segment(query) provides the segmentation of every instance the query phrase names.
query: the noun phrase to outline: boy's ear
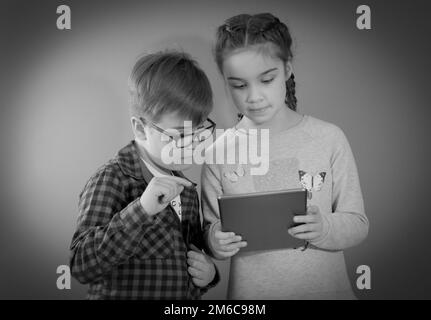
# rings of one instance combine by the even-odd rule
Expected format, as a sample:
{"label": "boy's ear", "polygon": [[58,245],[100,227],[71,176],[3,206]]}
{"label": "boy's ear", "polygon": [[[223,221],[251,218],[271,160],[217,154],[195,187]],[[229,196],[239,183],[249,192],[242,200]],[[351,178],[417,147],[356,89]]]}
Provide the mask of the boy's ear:
{"label": "boy's ear", "polygon": [[145,130],[142,123],[138,118],[134,117],[132,117],[131,120],[132,129],[135,137],[141,140],[146,140],[146,135]]}
{"label": "boy's ear", "polygon": [[286,79],[289,79],[293,71],[292,69],[292,65],[290,61],[288,61],[287,63],[286,61],[285,68],[285,73]]}

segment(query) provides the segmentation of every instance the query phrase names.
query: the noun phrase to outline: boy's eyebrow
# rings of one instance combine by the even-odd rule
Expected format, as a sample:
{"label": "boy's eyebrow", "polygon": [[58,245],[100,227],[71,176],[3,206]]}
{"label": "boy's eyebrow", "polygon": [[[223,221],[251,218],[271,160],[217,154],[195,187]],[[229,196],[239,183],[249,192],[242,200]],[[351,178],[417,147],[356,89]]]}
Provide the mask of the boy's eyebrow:
{"label": "boy's eyebrow", "polygon": [[[273,71],[278,70],[278,68],[273,68],[269,69],[265,71],[258,75],[261,76],[262,76]],[[231,80],[243,80],[243,79],[235,77],[229,77],[226,79]]]}

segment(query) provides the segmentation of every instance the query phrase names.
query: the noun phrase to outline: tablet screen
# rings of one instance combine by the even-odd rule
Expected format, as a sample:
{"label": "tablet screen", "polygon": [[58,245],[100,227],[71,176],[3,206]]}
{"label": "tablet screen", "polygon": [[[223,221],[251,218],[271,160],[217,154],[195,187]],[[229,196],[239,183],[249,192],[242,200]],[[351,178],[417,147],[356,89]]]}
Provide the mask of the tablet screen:
{"label": "tablet screen", "polygon": [[247,247],[241,249],[241,251],[268,250],[287,248],[295,248],[304,246],[305,241],[290,236],[287,230],[294,225],[292,216],[306,213],[306,203],[307,191],[304,189],[289,189],[291,190],[220,196],[218,199],[222,228],[224,232],[230,231],[242,236],[247,243]]}

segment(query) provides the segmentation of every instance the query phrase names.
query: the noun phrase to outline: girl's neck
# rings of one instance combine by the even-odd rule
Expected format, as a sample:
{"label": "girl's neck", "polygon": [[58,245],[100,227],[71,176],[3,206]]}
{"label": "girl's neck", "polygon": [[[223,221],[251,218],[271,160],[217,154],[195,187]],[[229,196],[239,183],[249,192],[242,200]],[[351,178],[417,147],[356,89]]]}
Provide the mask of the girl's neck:
{"label": "girl's neck", "polygon": [[257,129],[269,129],[272,134],[275,134],[280,132],[285,131],[295,126],[303,119],[303,115],[300,114],[295,111],[291,110],[291,109],[287,107],[281,109],[269,120],[264,123],[256,124],[246,117],[245,117],[237,124],[237,128],[252,129],[250,128]]}

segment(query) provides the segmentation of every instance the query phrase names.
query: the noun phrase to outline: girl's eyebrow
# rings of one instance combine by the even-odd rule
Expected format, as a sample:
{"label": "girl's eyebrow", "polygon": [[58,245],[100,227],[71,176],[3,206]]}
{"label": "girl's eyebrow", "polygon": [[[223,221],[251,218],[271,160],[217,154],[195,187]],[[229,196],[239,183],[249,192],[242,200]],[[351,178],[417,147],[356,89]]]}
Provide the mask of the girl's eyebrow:
{"label": "girl's eyebrow", "polygon": [[[261,76],[262,76],[273,71],[278,70],[278,68],[273,68],[269,69],[265,71],[258,75]],[[243,79],[235,77],[229,77],[226,79],[231,80],[243,80]]]}

